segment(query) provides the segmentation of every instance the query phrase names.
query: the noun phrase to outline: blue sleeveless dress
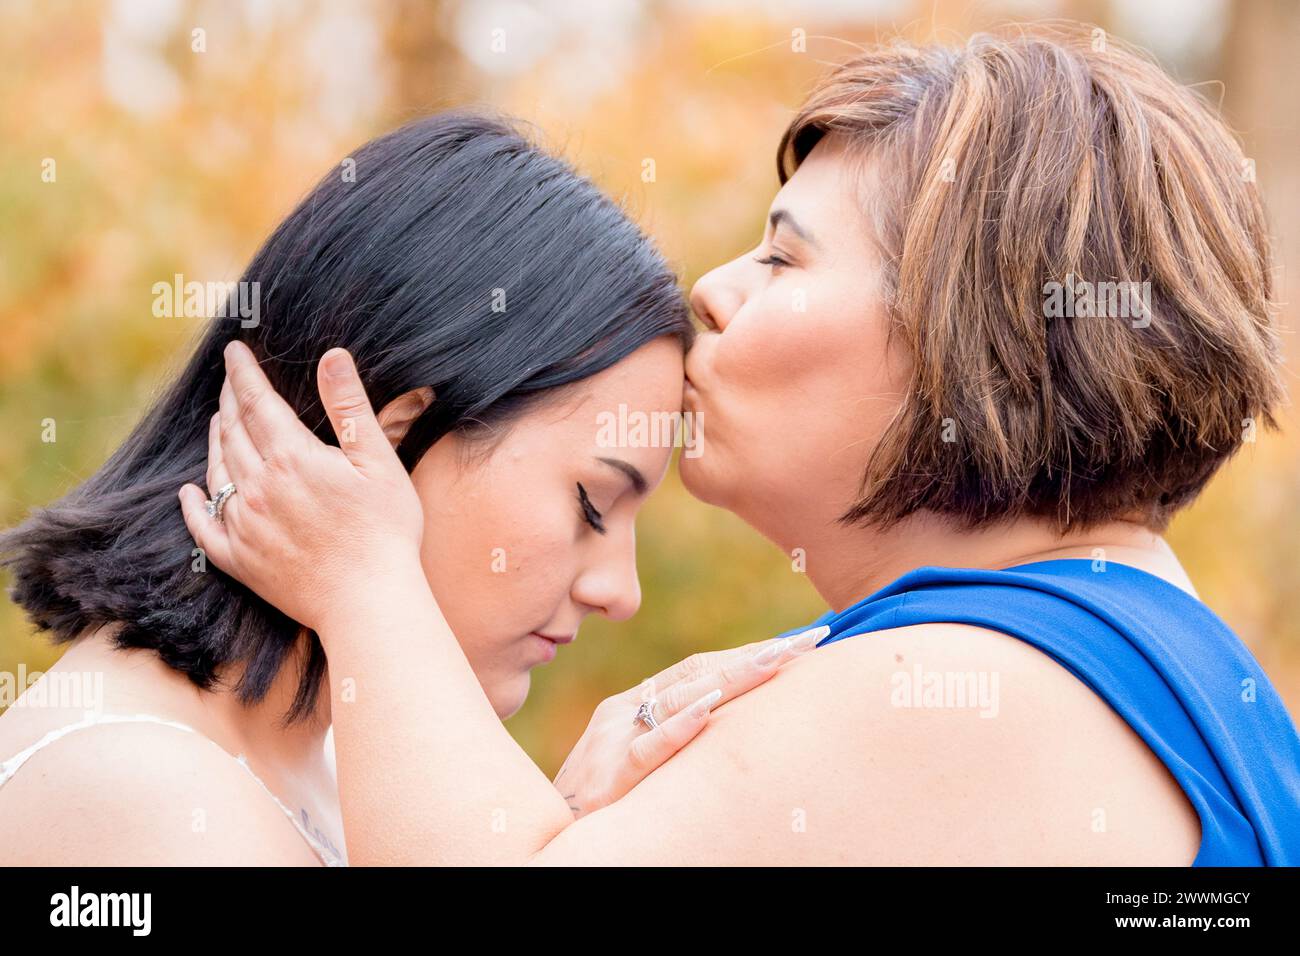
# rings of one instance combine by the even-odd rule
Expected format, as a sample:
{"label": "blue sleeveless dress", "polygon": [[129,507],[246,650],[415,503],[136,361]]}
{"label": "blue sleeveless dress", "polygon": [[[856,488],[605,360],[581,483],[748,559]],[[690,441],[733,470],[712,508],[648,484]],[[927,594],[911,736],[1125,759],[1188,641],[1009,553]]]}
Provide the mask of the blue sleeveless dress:
{"label": "blue sleeveless dress", "polygon": [[1165,580],[1127,565],[1067,559],[1031,563],[1003,570],[920,567],[840,613],[828,612],[808,627],[829,625],[831,631],[819,646],[864,633],[926,623],[963,623],[998,631],[1031,644],[1061,664],[1105,700],[1141,736],[1182,787],[1201,820],[1202,840],[1193,866],[1300,866],[1300,736],[1285,706],[1253,655],[1207,606]]}

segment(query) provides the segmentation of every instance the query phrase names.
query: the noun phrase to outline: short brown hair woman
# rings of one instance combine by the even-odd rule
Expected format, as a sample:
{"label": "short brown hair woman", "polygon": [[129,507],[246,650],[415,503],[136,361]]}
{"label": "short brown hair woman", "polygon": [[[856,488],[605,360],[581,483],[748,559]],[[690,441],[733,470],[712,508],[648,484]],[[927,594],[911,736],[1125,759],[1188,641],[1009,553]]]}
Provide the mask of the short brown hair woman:
{"label": "short brown hair woman", "polygon": [[[303,432],[271,425],[276,403],[255,363],[235,358],[230,376],[247,404],[228,424],[230,435],[256,434],[271,466],[250,456],[231,480],[257,500],[219,526],[204,515],[197,489],[185,491],[188,525],[213,558],[280,607],[303,608],[339,674],[361,675],[383,689],[335,712],[349,850],[356,860],[391,862],[525,861],[678,863],[1289,864],[1300,862],[1300,740],[1281,700],[1251,654],[1199,598],[1160,532],[1280,399],[1264,217],[1237,143],[1208,106],[1135,52],[1080,32],[975,37],[960,49],[881,47],[842,65],[811,96],[780,144],[781,187],[759,248],[701,278],[691,299],[706,327],[687,359],[686,405],[706,420],[704,454],[683,459],[682,476],[695,495],[739,514],[785,550],[802,549],[810,579],[830,606],[826,646],[792,664],[766,686],[721,708],[701,738],[619,801],[577,821],[482,705],[433,598],[400,573],[378,580],[364,569],[386,567],[384,550],[358,542],[343,560],[324,561],[332,514],[364,507],[378,525],[402,485],[400,465],[377,440],[325,465]],[[324,398],[341,419],[367,407],[352,380]],[[321,573],[295,590],[274,573],[286,559]],[[383,632],[409,649],[399,656],[368,652],[369,635]],[[285,472],[277,447],[318,465]],[[383,731],[396,724],[428,731],[394,743]],[[493,807],[512,822],[491,833]]]}

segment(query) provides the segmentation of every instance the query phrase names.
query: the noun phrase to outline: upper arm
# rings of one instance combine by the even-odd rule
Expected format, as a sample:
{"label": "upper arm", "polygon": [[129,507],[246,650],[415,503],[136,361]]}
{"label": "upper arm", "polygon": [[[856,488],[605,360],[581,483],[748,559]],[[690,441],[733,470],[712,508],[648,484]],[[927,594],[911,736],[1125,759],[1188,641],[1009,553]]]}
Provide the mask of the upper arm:
{"label": "upper arm", "polygon": [[74,732],[35,754],[0,791],[0,863],[7,865],[142,866],[319,865],[317,858],[283,812],[256,780],[230,755],[205,738],[173,728],[144,723],[107,725]]}
{"label": "upper arm", "polygon": [[[539,853],[538,862],[748,865],[879,865],[1097,862],[1128,849],[1126,834],[1097,839],[1097,809],[1131,804],[1123,792],[1131,755],[1119,749],[1129,727],[1068,671],[1034,648],[1007,636],[962,625],[924,625],[856,637],[820,648],[785,667],[772,681],[720,708],[698,738],[621,800],[574,823]],[[985,688],[986,699],[935,707],[902,696],[931,675]]]}

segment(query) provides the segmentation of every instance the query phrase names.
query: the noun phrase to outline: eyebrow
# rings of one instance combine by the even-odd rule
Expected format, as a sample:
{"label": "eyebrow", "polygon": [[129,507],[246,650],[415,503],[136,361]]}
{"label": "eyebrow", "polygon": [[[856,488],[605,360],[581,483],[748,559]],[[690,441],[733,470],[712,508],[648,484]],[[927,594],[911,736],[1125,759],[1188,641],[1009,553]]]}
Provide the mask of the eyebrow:
{"label": "eyebrow", "polygon": [[769,215],[769,221],[774,231],[783,223],[801,239],[811,245],[820,248],[819,244],[809,231],[802,227],[788,210],[782,209],[775,209]]}
{"label": "eyebrow", "polygon": [[597,457],[596,460],[610,466],[623,473],[631,482],[634,489],[638,495],[644,494],[649,485],[641,471],[631,464],[620,459],[604,457]]}

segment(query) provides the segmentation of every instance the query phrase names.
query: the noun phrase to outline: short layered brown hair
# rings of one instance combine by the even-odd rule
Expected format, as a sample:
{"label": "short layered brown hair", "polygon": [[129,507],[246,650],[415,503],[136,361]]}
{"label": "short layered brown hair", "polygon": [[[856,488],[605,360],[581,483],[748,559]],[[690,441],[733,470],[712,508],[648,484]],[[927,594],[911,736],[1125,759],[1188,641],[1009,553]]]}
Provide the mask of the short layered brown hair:
{"label": "short layered brown hair", "polygon": [[[883,262],[882,280],[891,340],[902,344],[912,365],[910,389],[868,463],[860,499],[843,519],[888,524],[921,510],[953,516],[972,526],[1025,515],[1051,519],[1063,530],[1118,519],[1138,520],[1159,531],[1259,426],[1277,427],[1271,411],[1281,399],[1280,350],[1273,318],[1269,242],[1251,165],[1217,111],[1139,52],[1093,29],[1057,27],[973,36],[961,49],[890,44],[856,56],[835,69],[812,93],[782,136],[777,163],[783,183],[825,135],[840,137],[875,168],[862,202]],[[1052,317],[1044,294],[1051,283],[1148,283],[1149,311],[1138,316]]]}

